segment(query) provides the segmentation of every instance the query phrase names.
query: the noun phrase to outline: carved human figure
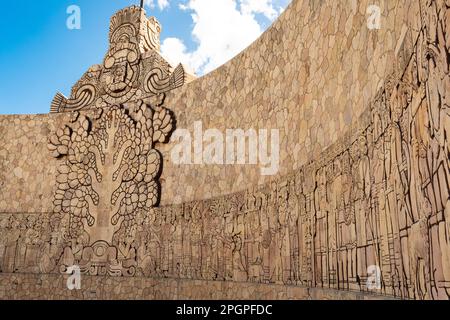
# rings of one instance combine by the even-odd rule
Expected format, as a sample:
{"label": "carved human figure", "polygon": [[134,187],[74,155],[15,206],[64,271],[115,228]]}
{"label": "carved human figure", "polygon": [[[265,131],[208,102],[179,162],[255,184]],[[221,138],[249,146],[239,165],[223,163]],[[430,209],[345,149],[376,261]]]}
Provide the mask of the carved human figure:
{"label": "carved human figure", "polygon": [[68,267],[75,265],[78,265],[82,257],[83,250],[85,246],[89,245],[89,237],[86,233],[82,233],[75,239],[70,239],[70,245],[65,247],[63,252],[62,263],[64,267],[63,271]]}
{"label": "carved human figure", "polygon": [[223,213],[221,204],[219,201],[215,200],[211,206],[211,222],[207,230],[211,230],[210,237],[210,247],[209,251],[211,252],[207,266],[207,271],[208,279],[212,280],[217,279],[221,277],[221,269],[220,265],[222,262],[221,251],[223,243],[223,237],[222,235],[224,226],[222,217]]}
{"label": "carved human figure", "polygon": [[24,270],[31,271],[36,271],[37,264],[39,255],[39,250],[41,243],[41,234],[38,229],[39,221],[35,217],[29,216],[26,222],[26,228],[23,232],[25,233],[25,238],[24,242],[26,250],[24,256]]}
{"label": "carved human figure", "polygon": [[137,89],[137,81],[139,70],[139,61],[141,57],[137,42],[136,36],[137,30],[133,25],[127,24],[118,27],[111,36],[111,46],[104,60],[103,71],[101,77],[101,82],[104,86],[104,91],[107,93],[102,97],[110,103],[122,103],[127,101],[130,97],[130,92]]}
{"label": "carved human figure", "polygon": [[190,276],[191,268],[191,263],[192,255],[190,234],[191,234],[192,205],[193,204],[189,203],[184,205],[181,214],[177,219],[177,223],[179,224],[174,242],[174,251],[177,268],[178,268],[181,276],[187,278]]}
{"label": "carved human figure", "polygon": [[1,215],[0,218],[0,272],[5,272],[4,269],[4,259],[7,241],[7,231],[8,221],[7,216]]}
{"label": "carved human figure", "polygon": [[154,209],[151,209],[149,215],[149,228],[150,226],[147,248],[150,253],[150,257],[155,261],[149,265],[153,267],[152,272],[158,275],[162,275],[162,259],[163,249],[162,226],[162,218],[161,214]]}
{"label": "carved human figure", "polygon": [[351,189],[352,183],[350,163],[350,153],[348,149],[341,156],[341,173],[340,177],[341,181],[341,191],[338,200],[338,220],[339,226],[337,232],[338,232],[339,246],[339,266],[340,270],[339,275],[340,281],[339,288],[349,288],[356,289],[355,285],[356,281],[356,232],[354,212],[352,211],[351,198]]}
{"label": "carved human figure", "polygon": [[289,197],[289,193],[287,181],[281,184],[278,193],[278,223],[279,227],[278,232],[278,238],[277,249],[278,253],[275,259],[275,262],[277,266],[277,280],[281,282],[286,284],[292,282],[291,275],[291,248],[290,244],[289,223],[289,205],[288,201]]}
{"label": "carved human figure", "polygon": [[[376,265],[380,267],[381,271],[381,279],[383,288],[387,287],[390,288],[391,268],[389,261],[388,226],[388,209],[386,200],[386,179],[385,156],[384,132],[381,132],[379,136],[374,136],[374,148],[372,158],[372,162],[373,178],[374,182],[372,194],[372,211],[379,221],[376,223],[372,241],[376,247],[375,253],[376,259],[375,258]],[[383,105],[379,107],[383,110],[387,106]]]}
{"label": "carved human figure", "polygon": [[3,265],[2,270],[6,273],[11,273],[15,271],[15,264],[18,241],[20,237],[19,221],[11,215],[6,228],[6,243],[5,248]]}
{"label": "carved human figure", "polygon": [[[449,193],[450,177],[450,145],[449,141],[450,131],[450,100],[449,96],[450,78],[450,66],[448,58],[450,51],[449,28],[449,6],[448,1],[441,1],[421,0],[421,16],[424,27],[421,41],[417,46],[419,77],[420,82],[425,84],[426,92],[427,119],[429,124],[429,136],[432,141],[428,150],[428,159],[433,159],[430,164],[433,177],[431,181],[433,186],[429,192],[435,197],[436,203],[432,202],[433,209],[443,213],[444,219],[440,221],[436,231],[438,233],[436,243],[432,245],[434,254],[438,255],[442,252],[441,259],[436,258],[436,276],[441,284],[437,286],[445,288],[447,297],[450,297],[450,285],[445,285],[450,279],[450,257],[448,253],[450,249],[450,197]],[[443,296],[439,291],[439,296]]]}
{"label": "carved human figure", "polygon": [[179,237],[180,232],[176,214],[176,207],[171,206],[161,208],[161,215],[162,213],[161,222],[160,236],[161,242],[161,272],[165,277],[169,277],[180,276],[181,269],[180,266],[180,261],[176,259],[178,255],[175,251],[175,247]]}
{"label": "carved human figure", "polygon": [[262,200],[260,197],[256,202],[256,203],[252,210],[247,213],[249,224],[248,231],[246,235],[248,240],[248,258],[249,264],[248,273],[249,281],[254,282],[260,282],[263,276],[263,256],[262,247],[263,237],[263,233],[260,222],[260,212],[262,204]]}
{"label": "carved human figure", "polygon": [[148,229],[148,224],[147,213],[143,212],[144,211],[139,211],[136,216],[135,225],[134,240],[134,244],[136,252],[136,256],[137,274],[142,274],[143,272],[141,263],[144,259],[144,258],[147,253],[145,246],[147,239],[148,233],[149,233]]}
{"label": "carved human figure", "polygon": [[328,284],[329,275],[328,262],[327,232],[328,204],[327,179],[325,168],[322,167],[317,170],[316,177],[316,188],[314,193],[315,223],[316,230],[315,233],[315,246],[316,286],[323,286]]}
{"label": "carved human figure", "polygon": [[[314,241],[317,231],[316,224],[314,200],[314,194],[316,183],[314,171],[310,166],[304,172],[304,179],[301,184],[302,190],[299,198],[300,208],[300,213],[304,209],[301,226],[304,241],[303,258],[301,259],[302,265],[300,273],[302,279],[302,283],[305,285],[311,286],[315,284],[316,272],[314,265],[315,261],[315,245]],[[300,187],[299,183],[298,187]]]}
{"label": "carved human figure", "polygon": [[233,259],[233,281],[242,282],[247,281],[248,277],[244,255],[242,251],[242,241],[241,236],[238,234],[233,236],[233,247],[232,251]]}
{"label": "carved human figure", "polygon": [[433,212],[432,205],[427,193],[427,185],[432,179],[430,175],[427,153],[426,139],[428,138],[424,130],[422,131],[420,127],[422,121],[426,121],[426,115],[424,108],[419,108],[412,125],[411,136],[411,178],[410,183],[411,197],[411,204],[414,215],[418,217],[418,221],[414,222],[411,227],[411,234],[409,238],[410,243],[409,248],[411,280],[411,285],[414,290],[415,297],[421,299],[430,298],[432,294],[431,289],[432,274],[430,273],[431,265],[429,250],[431,243],[429,235],[429,228],[428,224]]}
{"label": "carved human figure", "polygon": [[261,220],[262,240],[261,247],[262,245],[262,258],[263,272],[263,276],[262,283],[271,283],[271,250],[270,250],[273,245],[273,237],[270,224],[269,211],[268,190],[260,190],[258,196],[260,200],[260,206],[258,211]]}
{"label": "carved human figure", "polygon": [[[300,284],[308,285],[309,271],[307,265],[307,260],[306,253],[311,240],[311,229],[310,218],[306,210],[306,199],[304,186],[305,180],[303,170],[299,170],[295,175],[293,195],[296,197],[297,212],[297,253],[298,257],[297,275],[297,283]],[[294,218],[295,220],[295,213]]]}
{"label": "carved human figure", "polygon": [[53,271],[58,264],[63,254],[64,246],[64,242],[62,238],[60,233],[54,231],[49,234],[41,249],[39,265],[39,268],[42,273],[49,273]]}
{"label": "carved human figure", "polygon": [[190,235],[191,251],[191,270],[190,274],[196,279],[200,278],[201,274],[202,258],[201,250],[202,240],[202,223],[201,225],[202,217],[202,208],[198,206],[194,206],[192,210],[192,218],[190,222],[190,227],[189,229],[191,233]]}
{"label": "carved human figure", "polygon": [[[438,146],[446,156],[449,154],[449,143],[448,139],[450,127],[450,100],[448,92],[450,85],[450,66],[448,61],[448,57],[450,53],[450,44],[448,32],[448,4],[443,1],[421,0],[421,14],[422,22],[425,26],[422,41],[418,46],[420,56],[419,60],[421,69],[419,70],[420,80],[426,83],[428,108],[429,112],[432,134],[435,138]],[[450,161],[447,156],[446,162],[448,167]]]}
{"label": "carved human figure", "polygon": [[[358,249],[357,256],[362,258],[358,258],[358,275],[361,280],[365,280],[367,272],[367,267],[371,264],[375,264],[375,257],[370,252],[366,252],[367,241],[371,231],[370,226],[368,219],[371,213],[370,201],[371,189],[371,182],[369,160],[368,155],[367,140],[365,136],[361,136],[356,143],[357,153],[357,159],[354,163],[353,176],[353,185],[355,189],[353,193],[354,199],[355,223],[358,228],[357,231],[357,243]],[[368,266],[366,263],[366,259],[362,259],[367,255],[371,255],[372,259],[368,258]]]}
{"label": "carved human figure", "polygon": [[422,219],[414,223],[411,227],[411,235],[409,239],[409,251],[411,279],[411,284],[413,293],[412,297],[416,299],[429,299],[431,294],[430,271],[429,250],[430,246],[430,242],[428,234],[428,225],[427,218],[420,218]]}
{"label": "carved human figure", "polygon": [[235,213],[230,203],[227,202],[225,211],[222,216],[224,229],[221,235],[221,264],[219,265],[222,269],[220,275],[225,280],[232,280],[233,272],[232,262],[233,256],[233,237],[235,230],[235,219],[234,215]]}
{"label": "carved human figure", "polygon": [[399,224],[399,216],[400,214],[397,202],[396,191],[396,181],[399,180],[398,171],[394,169],[397,167],[395,151],[392,144],[393,126],[395,125],[391,119],[386,130],[386,132],[383,138],[384,144],[384,164],[386,180],[384,185],[385,187],[385,206],[387,221],[388,241],[390,261],[392,294],[398,296],[402,296],[402,288],[404,285],[404,278],[401,276],[403,272],[402,261],[402,253]]}
{"label": "carved human figure", "polygon": [[26,256],[27,246],[26,242],[27,242],[26,236],[27,226],[26,218],[23,216],[21,216],[17,218],[17,230],[19,234],[19,236],[17,240],[17,246],[15,254],[14,263],[14,270],[15,272],[19,271],[23,271],[25,268],[25,260]]}
{"label": "carved human figure", "polygon": [[173,219],[172,217],[173,222],[176,226],[175,232],[173,236],[173,248],[174,262],[173,262],[175,274],[179,277],[186,277],[186,268],[183,261],[184,257],[183,244],[183,226],[185,225],[184,216],[186,210],[184,205],[180,204],[181,205],[174,205],[173,208]]}
{"label": "carved human figure", "polygon": [[0,252],[0,267],[3,272],[9,272],[13,271],[13,267],[10,262],[11,258],[11,252],[14,251],[10,248],[13,243],[10,243],[12,224],[13,220],[11,216],[4,216],[0,222],[1,226],[0,231],[1,229],[0,240],[1,238],[0,247],[1,251]]}
{"label": "carved human figure", "polygon": [[329,255],[330,277],[330,282],[331,286],[337,288],[339,284],[338,281],[338,265],[339,267],[338,258],[339,260],[338,251],[338,246],[339,242],[337,228],[339,215],[341,211],[343,193],[342,168],[341,158],[338,155],[328,167],[329,173],[329,178],[327,179],[329,182],[329,200],[328,229],[328,245]]}
{"label": "carved human figure", "polygon": [[270,278],[270,282],[278,283],[282,283],[283,279],[282,278],[283,274],[282,253],[280,246],[281,240],[282,238],[280,220],[279,221],[280,210],[284,210],[280,208],[279,197],[283,197],[279,193],[278,182],[271,182],[270,185],[270,191],[268,199],[267,213],[268,223],[271,241],[268,249],[269,259],[270,273],[269,271]]}
{"label": "carved human figure", "polygon": [[300,214],[299,209],[298,197],[296,193],[296,181],[293,179],[289,181],[288,190],[289,191],[288,198],[288,222],[289,242],[289,246],[290,250],[289,252],[290,262],[288,283],[293,284],[297,284],[299,281],[299,268],[300,270],[299,262],[299,258],[300,254],[299,249],[299,218]]}
{"label": "carved human figure", "polygon": [[213,233],[215,229],[213,225],[214,221],[213,214],[211,209],[212,205],[211,201],[205,201],[204,206],[205,207],[204,216],[201,222],[204,231],[202,236],[201,245],[202,265],[201,274],[201,278],[207,280],[211,279],[211,272],[210,272],[212,264],[214,252],[212,249]]}
{"label": "carved human figure", "polygon": [[[403,135],[401,123],[402,119],[403,107],[400,103],[390,103],[392,117],[388,130],[390,156],[389,185],[393,190],[395,200],[393,204],[391,199],[391,207],[396,209],[394,217],[397,222],[399,230],[403,230],[409,227],[414,220],[411,209],[409,198],[409,183],[408,174],[405,174],[407,170],[408,156],[408,149],[404,147],[402,136]],[[399,234],[401,257],[401,264],[398,273],[403,284],[402,296],[409,296],[408,285],[410,277],[409,268],[408,238]]]}

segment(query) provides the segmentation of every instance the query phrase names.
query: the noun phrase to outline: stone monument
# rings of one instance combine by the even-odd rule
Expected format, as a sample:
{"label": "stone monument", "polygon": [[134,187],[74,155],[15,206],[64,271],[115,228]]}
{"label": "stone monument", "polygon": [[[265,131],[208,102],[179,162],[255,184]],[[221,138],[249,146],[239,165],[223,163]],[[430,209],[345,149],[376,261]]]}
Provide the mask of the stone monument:
{"label": "stone monument", "polygon": [[[368,1],[348,2],[294,0],[274,25],[249,48],[216,71],[198,79],[186,73],[184,66],[171,66],[159,53],[160,24],[140,7],[127,7],[112,17],[109,38],[110,45],[102,64],[91,67],[74,86],[69,98],[56,94],[49,115],[0,117],[0,298],[156,299],[379,299],[450,299],[450,197],[449,106],[450,6],[445,0],[379,1],[384,14],[380,30],[370,30],[366,24]],[[276,127],[280,129],[280,174],[262,178],[256,168],[247,166],[182,166],[170,163],[171,135],[175,128],[187,128],[200,118],[210,128]],[[68,290],[65,283],[72,266],[80,267],[82,282],[81,290]]]}

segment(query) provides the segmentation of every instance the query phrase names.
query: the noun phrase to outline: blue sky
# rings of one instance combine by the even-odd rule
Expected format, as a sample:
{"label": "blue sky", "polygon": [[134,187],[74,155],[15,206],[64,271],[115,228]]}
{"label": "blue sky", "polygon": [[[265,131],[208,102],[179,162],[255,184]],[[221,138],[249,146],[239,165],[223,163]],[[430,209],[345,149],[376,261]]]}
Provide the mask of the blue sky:
{"label": "blue sky", "polygon": [[[68,96],[72,86],[91,65],[101,63],[107,50],[109,21],[111,16],[121,8],[134,4],[139,4],[139,0],[48,0],[42,1],[28,0],[2,1],[2,19],[0,19],[0,62],[0,114],[24,114],[47,113],[53,97],[58,90]],[[146,8],[148,16],[155,16],[163,26],[161,37],[163,54],[173,63],[183,62],[199,75],[209,72],[225,62],[247,46],[266,29],[291,0],[146,0]],[[69,15],[65,12],[70,5],[78,5],[81,11],[81,30],[70,30],[65,26]]]}

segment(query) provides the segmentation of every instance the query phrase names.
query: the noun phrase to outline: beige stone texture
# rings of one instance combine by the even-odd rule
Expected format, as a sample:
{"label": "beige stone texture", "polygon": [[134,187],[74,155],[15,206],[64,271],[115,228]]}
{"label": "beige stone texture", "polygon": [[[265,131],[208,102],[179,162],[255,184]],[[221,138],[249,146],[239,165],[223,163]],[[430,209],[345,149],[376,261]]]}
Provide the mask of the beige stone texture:
{"label": "beige stone texture", "polygon": [[154,300],[225,300],[232,299],[241,300],[245,299],[266,300],[304,300],[308,299],[329,300],[370,300],[387,299],[384,296],[354,292],[341,292],[336,290],[314,289],[276,285],[262,285],[247,283],[230,283],[214,281],[146,278],[109,278],[94,276],[88,276],[82,279],[83,290],[67,290],[66,283],[68,276],[60,275],[39,275],[35,274],[17,275],[8,275],[0,274],[0,299],[15,300],[115,300],[123,299]]}
{"label": "beige stone texture", "polygon": [[[373,298],[450,299],[450,232],[449,89],[449,8],[445,1],[381,1],[381,30],[368,30],[366,20],[369,1],[295,1],[260,39],[228,63],[209,74],[189,83],[183,68],[173,68],[157,56],[158,44],[145,46],[147,35],[158,35],[157,23],[134,6],[120,11],[111,21],[110,47],[102,65],[95,66],[75,85],[71,97],[55,96],[50,115],[0,116],[0,296],[11,299],[44,297],[55,299],[75,298],[172,299],[369,299]],[[280,129],[280,171],[275,176],[261,176],[259,165],[173,165],[170,154],[176,143],[168,140],[174,128],[191,130],[195,121],[202,121],[203,129]],[[64,273],[73,265],[79,266],[86,287],[79,291],[65,290]],[[140,28],[142,22],[157,29]]]}

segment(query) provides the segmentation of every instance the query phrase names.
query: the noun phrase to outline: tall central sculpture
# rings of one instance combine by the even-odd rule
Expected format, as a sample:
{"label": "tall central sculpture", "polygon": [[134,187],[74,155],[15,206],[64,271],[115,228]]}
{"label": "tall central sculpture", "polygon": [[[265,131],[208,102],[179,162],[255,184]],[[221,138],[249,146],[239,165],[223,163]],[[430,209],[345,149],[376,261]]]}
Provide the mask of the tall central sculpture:
{"label": "tall central sculpture", "polygon": [[184,68],[180,65],[174,69],[159,54],[160,45],[159,36],[161,29],[157,19],[146,17],[144,9],[133,6],[122,10],[112,17],[110,31],[110,46],[102,65],[92,66],[73,87],[71,97],[67,98],[59,93],[54,97],[51,112],[72,112],[70,123],[66,124],[49,137],[49,148],[53,156],[61,159],[57,177],[57,188],[54,198],[54,212],[50,218],[53,231],[48,252],[41,261],[41,270],[51,271],[59,265],[61,271],[74,264],[79,264],[83,272],[91,274],[132,275],[136,272],[135,248],[132,244],[136,235],[138,224],[158,204],[160,193],[159,178],[161,171],[161,157],[154,144],[166,142],[174,128],[174,115],[163,105],[166,92],[184,84],[186,79]]}
{"label": "tall central sculpture", "polygon": [[156,97],[162,102],[165,93],[183,85],[189,77],[181,64],[175,70],[160,54],[160,42],[159,38],[161,30],[159,22],[153,17],[147,19],[145,9],[134,6],[118,11],[111,19],[109,37],[109,48],[102,65],[93,65],[73,87],[70,98],[66,98],[60,92],[56,95],[51,104],[51,112],[75,111],[95,107],[104,107],[108,105],[121,104],[131,101],[143,100]]}
{"label": "tall central sculpture", "polygon": [[[112,18],[109,48],[102,64],[91,68],[74,87],[70,98],[57,93],[51,111],[61,114],[20,117],[0,116],[0,222],[0,298],[82,298],[249,299],[302,299],[379,298],[371,293],[414,299],[450,299],[450,171],[449,134],[450,42],[448,22],[450,7],[442,1],[401,1],[385,6],[383,29],[368,31],[363,11],[352,12],[351,3],[336,10],[331,0],[314,4],[298,0],[254,45],[216,71],[164,99],[167,92],[188,81],[182,66],[173,69],[159,54],[159,24],[135,6],[122,10]],[[210,128],[280,127],[280,164],[287,171],[264,182],[250,167],[206,168],[202,165],[181,167],[167,163],[162,192],[159,186],[162,157],[156,148],[168,140],[176,123],[167,102],[176,105],[180,128],[200,119]],[[84,275],[79,293],[67,289],[67,271],[78,265]],[[350,13],[351,29],[342,18],[332,29],[328,28],[331,12]],[[42,142],[48,139],[50,151],[41,156]],[[167,204],[159,207],[158,200],[163,191]],[[322,139],[326,135],[335,135],[335,141]],[[308,42],[310,34],[321,35]],[[170,145],[163,154],[176,150]]]}

